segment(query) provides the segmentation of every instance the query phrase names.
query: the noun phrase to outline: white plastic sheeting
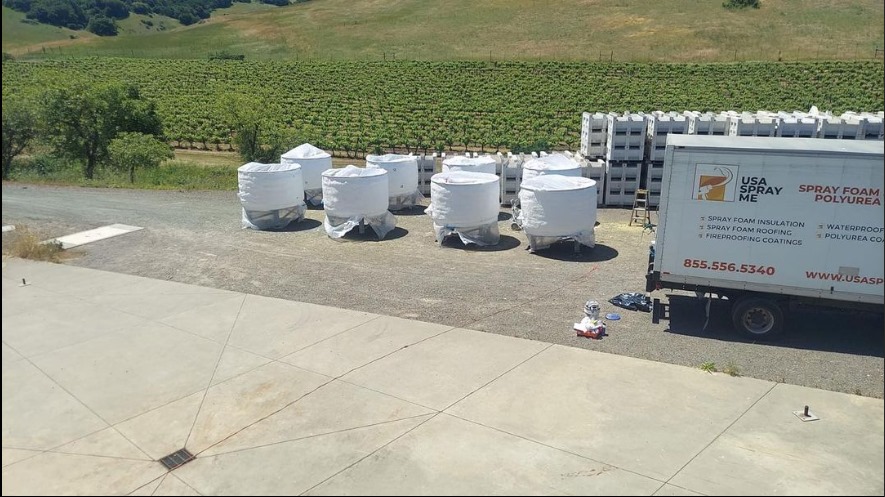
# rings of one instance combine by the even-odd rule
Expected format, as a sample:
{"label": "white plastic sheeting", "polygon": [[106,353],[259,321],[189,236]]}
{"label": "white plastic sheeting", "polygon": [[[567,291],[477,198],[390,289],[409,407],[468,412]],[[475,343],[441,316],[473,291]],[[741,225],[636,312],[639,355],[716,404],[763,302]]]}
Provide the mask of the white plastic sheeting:
{"label": "white plastic sheeting", "polygon": [[361,168],[351,165],[338,169],[330,169],[322,173],[322,185],[325,214],[324,224],[327,234],[333,238],[340,238],[355,227],[366,224],[374,230],[378,237],[382,238],[396,226],[396,219],[388,210],[389,185],[386,170],[381,168]]}
{"label": "white plastic sheeting", "polygon": [[554,153],[541,157],[532,159],[526,162],[523,166],[523,172],[522,181],[543,175],[550,175],[550,174],[575,177],[582,176],[582,172],[580,164],[571,158],[559,153]]}
{"label": "white plastic sheeting", "polygon": [[304,192],[306,200],[313,205],[319,205],[322,201],[322,173],[327,170],[333,168],[331,154],[316,147],[308,143],[296,147],[281,155],[281,164],[291,164],[296,163],[301,165],[304,185]]}
{"label": "white plastic sheeting", "polygon": [[389,202],[388,209],[393,210],[399,210],[412,207],[419,203],[424,197],[418,189],[419,175],[417,159],[411,155],[388,154],[384,155],[366,155],[366,168],[382,168],[388,172],[389,192]]}
{"label": "white plastic sheeting", "polygon": [[461,171],[450,171],[433,175],[431,179],[431,203],[425,212],[431,216],[437,241],[441,242],[447,235],[458,234],[463,243],[474,243],[478,245],[496,245],[500,238],[498,227],[499,201],[499,178],[493,174]]}
{"label": "white plastic sheeting", "polygon": [[493,157],[487,156],[472,158],[464,156],[456,156],[443,160],[442,165],[442,172],[458,171],[462,171],[480,173],[496,174],[496,162]]}
{"label": "white plastic sheeting", "polygon": [[242,227],[262,230],[267,229],[280,229],[293,222],[302,219],[306,210],[301,166],[294,164],[266,164],[251,162],[238,168],[238,195],[242,208]]}
{"label": "white plastic sheeting", "polygon": [[571,239],[581,244],[591,247],[595,246],[595,234],[594,230],[597,218],[597,196],[596,181],[587,178],[556,175],[542,175],[523,181],[519,194],[519,203],[520,209],[517,215],[517,221],[528,237],[531,251],[547,248],[558,240]]}

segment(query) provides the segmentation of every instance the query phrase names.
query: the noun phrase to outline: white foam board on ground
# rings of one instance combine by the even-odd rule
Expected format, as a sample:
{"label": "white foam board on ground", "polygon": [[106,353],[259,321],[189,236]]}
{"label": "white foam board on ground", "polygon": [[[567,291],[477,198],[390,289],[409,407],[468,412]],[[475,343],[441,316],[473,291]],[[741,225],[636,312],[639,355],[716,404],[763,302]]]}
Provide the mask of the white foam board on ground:
{"label": "white foam board on ground", "polygon": [[132,226],[121,224],[114,224],[57,238],[53,240],[61,243],[63,249],[68,249],[89,243],[121,235],[143,229],[142,227]]}

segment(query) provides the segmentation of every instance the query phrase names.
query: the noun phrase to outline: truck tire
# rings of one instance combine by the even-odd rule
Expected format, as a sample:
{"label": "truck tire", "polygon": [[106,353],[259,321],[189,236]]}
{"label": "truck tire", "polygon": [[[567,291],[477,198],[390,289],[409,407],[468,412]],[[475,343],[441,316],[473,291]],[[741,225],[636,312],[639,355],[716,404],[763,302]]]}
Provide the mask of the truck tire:
{"label": "truck tire", "polygon": [[776,301],[759,297],[745,297],[736,301],[732,309],[732,322],[737,331],[749,337],[756,339],[763,339],[772,337],[782,332],[784,321],[783,311]]}

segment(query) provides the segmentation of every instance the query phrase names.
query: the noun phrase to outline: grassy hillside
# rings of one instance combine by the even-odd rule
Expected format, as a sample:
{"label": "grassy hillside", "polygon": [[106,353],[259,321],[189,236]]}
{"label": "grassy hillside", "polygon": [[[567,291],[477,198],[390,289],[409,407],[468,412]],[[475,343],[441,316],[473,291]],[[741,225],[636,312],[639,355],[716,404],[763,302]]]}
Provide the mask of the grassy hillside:
{"label": "grassy hillside", "polygon": [[2,51],[18,54],[26,54],[30,51],[43,53],[43,48],[52,47],[59,43],[66,44],[84,38],[90,38],[95,36],[85,31],[76,31],[48,25],[26,23],[24,14],[12,10],[6,7],[2,7]]}
{"label": "grassy hillside", "polygon": [[873,58],[876,47],[883,46],[883,2],[879,0],[764,0],[760,9],[729,11],[717,0],[483,0],[315,0],[282,8],[256,4],[241,4],[215,12],[209,20],[185,28],[172,21],[165,31],[127,31],[115,38],[84,36],[72,40],[66,31],[14,21],[15,12],[3,8],[3,50],[15,54],[41,54],[45,44],[55,47],[53,54],[177,58],[205,58],[209,52],[223,50],[246,55],[248,59],[425,60],[532,60],[699,61],[842,59]]}

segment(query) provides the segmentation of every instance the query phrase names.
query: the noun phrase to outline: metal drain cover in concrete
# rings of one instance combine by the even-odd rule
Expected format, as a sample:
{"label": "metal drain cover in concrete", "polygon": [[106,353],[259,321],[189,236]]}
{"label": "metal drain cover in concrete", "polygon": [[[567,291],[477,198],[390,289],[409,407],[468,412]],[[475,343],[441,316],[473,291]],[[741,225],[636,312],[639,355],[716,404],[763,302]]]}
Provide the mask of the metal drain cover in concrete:
{"label": "metal drain cover in concrete", "polygon": [[196,457],[187,450],[183,448],[160,459],[160,461],[168,470],[173,470],[189,462]]}
{"label": "metal drain cover in concrete", "polygon": [[62,244],[62,249],[68,249],[89,243],[144,229],[142,227],[132,226],[121,224],[113,224],[94,229],[56,238],[52,241],[58,242]]}

